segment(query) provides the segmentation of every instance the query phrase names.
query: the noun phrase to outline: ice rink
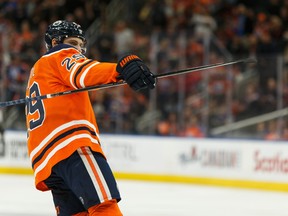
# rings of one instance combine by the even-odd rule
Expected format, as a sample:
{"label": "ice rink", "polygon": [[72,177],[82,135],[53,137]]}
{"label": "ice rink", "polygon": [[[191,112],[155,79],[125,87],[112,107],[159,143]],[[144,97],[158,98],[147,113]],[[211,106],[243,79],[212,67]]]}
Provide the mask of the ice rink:
{"label": "ice rink", "polygon": [[[288,216],[288,193],[262,191],[226,188],[185,184],[161,183],[149,182],[118,180],[119,188],[122,194],[122,200],[120,204],[122,211],[125,216]],[[51,196],[49,192],[42,192],[38,191],[34,188],[32,176],[14,175],[0,175],[0,216],[51,216],[55,215]]]}

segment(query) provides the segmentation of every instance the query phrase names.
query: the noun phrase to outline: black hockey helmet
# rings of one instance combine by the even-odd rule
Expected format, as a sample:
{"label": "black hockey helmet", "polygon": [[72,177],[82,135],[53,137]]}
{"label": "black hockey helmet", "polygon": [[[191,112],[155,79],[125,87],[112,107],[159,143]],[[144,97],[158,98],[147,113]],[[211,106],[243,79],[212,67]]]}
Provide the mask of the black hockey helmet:
{"label": "black hockey helmet", "polygon": [[[63,20],[59,20],[57,21],[56,21],[50,25],[48,27],[45,34],[45,41],[47,50],[50,50],[52,47],[52,39],[56,38],[55,39],[59,42],[57,43],[63,43],[64,39],[68,37],[77,37],[82,39],[85,45],[86,41],[84,34],[84,31],[82,30],[80,25],[74,22],[71,22]],[[85,48],[84,47],[82,52],[85,52]]]}

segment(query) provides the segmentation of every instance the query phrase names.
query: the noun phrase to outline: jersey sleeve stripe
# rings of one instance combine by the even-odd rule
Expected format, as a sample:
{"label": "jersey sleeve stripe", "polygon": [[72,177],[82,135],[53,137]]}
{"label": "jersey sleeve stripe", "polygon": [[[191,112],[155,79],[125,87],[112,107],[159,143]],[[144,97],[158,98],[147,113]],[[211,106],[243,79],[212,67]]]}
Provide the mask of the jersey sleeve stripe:
{"label": "jersey sleeve stripe", "polygon": [[80,63],[76,63],[73,67],[73,68],[70,74],[70,82],[72,86],[76,89],[78,88],[74,85],[74,84],[73,80],[75,72],[79,67],[81,67],[82,64],[85,64],[91,60],[89,59],[85,60],[85,61]]}
{"label": "jersey sleeve stripe", "polygon": [[82,88],[85,88],[86,87],[84,81],[85,78],[91,67],[93,67],[101,62],[96,62],[94,63],[87,68],[85,69],[80,78],[80,84]]}
{"label": "jersey sleeve stripe", "polygon": [[79,86],[77,84],[77,78],[78,76],[81,72],[83,68],[95,60],[91,60],[81,65],[78,69],[75,75],[74,76],[74,83],[73,81],[74,87],[75,85],[78,90]]}

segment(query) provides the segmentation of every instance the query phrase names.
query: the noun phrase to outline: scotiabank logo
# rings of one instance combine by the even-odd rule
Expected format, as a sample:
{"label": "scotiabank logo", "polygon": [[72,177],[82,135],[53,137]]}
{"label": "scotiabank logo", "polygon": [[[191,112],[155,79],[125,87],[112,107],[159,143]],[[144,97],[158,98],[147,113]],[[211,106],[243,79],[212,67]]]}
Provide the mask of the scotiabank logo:
{"label": "scotiabank logo", "polygon": [[258,149],[256,152],[255,150],[254,157],[255,165],[254,170],[258,172],[271,172],[288,173],[288,156],[284,156],[280,154],[282,153],[277,153],[273,155],[269,156],[267,156],[267,154],[263,155]]}

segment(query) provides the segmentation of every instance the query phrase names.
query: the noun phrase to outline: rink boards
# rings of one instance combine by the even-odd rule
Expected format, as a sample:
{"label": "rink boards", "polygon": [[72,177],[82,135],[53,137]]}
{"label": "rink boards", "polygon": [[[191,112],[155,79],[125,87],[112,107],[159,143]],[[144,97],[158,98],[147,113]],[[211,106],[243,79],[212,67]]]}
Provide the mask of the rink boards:
{"label": "rink boards", "polygon": [[[120,179],[130,179],[171,182],[200,184],[249,188],[268,190],[288,191],[288,147],[287,142],[242,140],[218,139],[200,139],[168,137],[115,135],[101,135],[101,145],[114,172],[116,177]],[[0,173],[9,173],[32,174],[31,168],[26,146],[26,133],[17,131],[7,131],[4,136],[4,143],[0,142]]]}

